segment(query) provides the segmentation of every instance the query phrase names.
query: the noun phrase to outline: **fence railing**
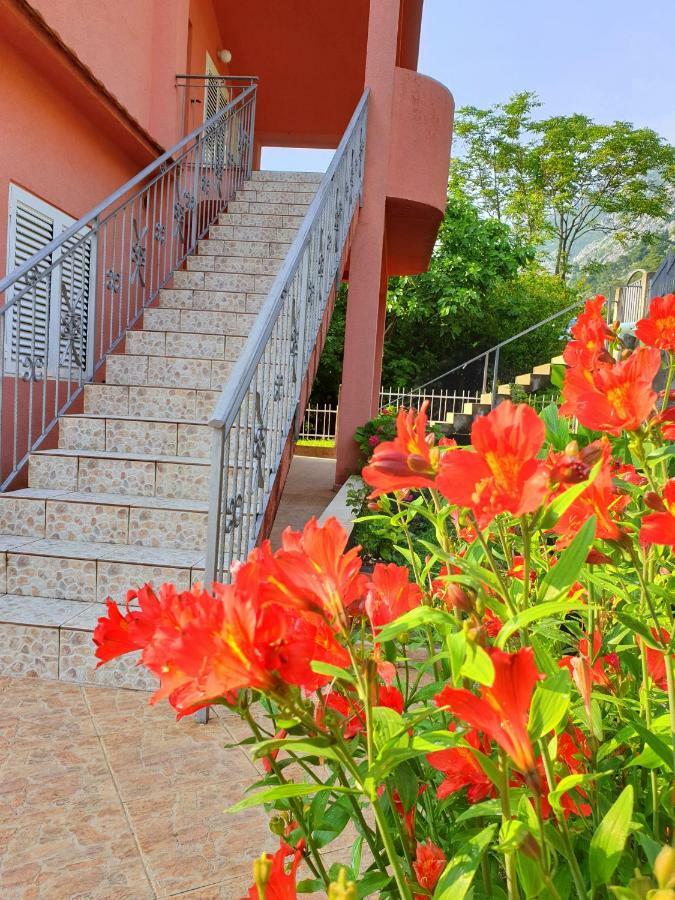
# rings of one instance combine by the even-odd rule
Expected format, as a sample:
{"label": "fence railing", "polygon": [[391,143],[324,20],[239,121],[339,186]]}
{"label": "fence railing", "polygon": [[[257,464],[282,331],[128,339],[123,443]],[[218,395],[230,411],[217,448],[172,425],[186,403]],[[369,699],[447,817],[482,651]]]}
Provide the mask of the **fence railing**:
{"label": "fence railing", "polygon": [[256,76],[219,76],[206,74],[178,74],[175,81],[179,102],[179,117],[184,133],[191,132],[206,120],[212,117],[234,101],[253,84],[257,83]]}
{"label": "fence railing", "polygon": [[251,175],[256,88],[251,82],[235,98],[105,200],[0,281],[0,338],[2,346],[0,377],[0,432],[2,436],[1,490],[9,486],[28,458],[104,363],[106,358],[190,253],[244,180]]}
{"label": "fence railing", "polygon": [[330,404],[316,405],[309,404],[306,408],[302,424],[298,436],[298,440],[332,440],[336,437],[338,408]]}
{"label": "fence railing", "polygon": [[296,417],[304,377],[330,297],[340,277],[351,224],[362,194],[368,96],[365,90],[252,329],[243,350],[225,386],[209,424],[213,430],[209,517],[205,582],[228,578],[230,562],[243,556],[255,544],[282,456]]}

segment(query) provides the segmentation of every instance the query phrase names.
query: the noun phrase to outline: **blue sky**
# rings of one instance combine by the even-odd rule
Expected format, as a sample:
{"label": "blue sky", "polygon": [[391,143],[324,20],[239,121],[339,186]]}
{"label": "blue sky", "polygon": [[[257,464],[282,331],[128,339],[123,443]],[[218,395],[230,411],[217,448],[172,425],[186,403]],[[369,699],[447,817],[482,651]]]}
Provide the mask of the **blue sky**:
{"label": "blue sky", "polygon": [[[543,102],[542,115],[582,112],[600,121],[627,120],[638,126],[650,126],[675,143],[675,64],[673,60],[672,37],[675,33],[675,0],[552,0],[425,0],[418,71],[436,78],[452,89],[458,107],[464,105],[489,106],[520,90],[536,90]],[[272,148],[263,152],[263,168],[324,170],[330,159],[331,151],[292,151]]]}

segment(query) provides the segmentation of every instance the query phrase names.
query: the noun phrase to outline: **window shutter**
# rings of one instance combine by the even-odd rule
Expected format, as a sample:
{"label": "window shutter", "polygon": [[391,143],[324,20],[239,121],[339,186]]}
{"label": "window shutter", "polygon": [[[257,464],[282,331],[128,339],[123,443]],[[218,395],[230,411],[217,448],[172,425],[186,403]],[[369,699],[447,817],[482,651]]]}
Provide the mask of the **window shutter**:
{"label": "window shutter", "polygon": [[[41,357],[44,366],[47,347],[49,298],[51,290],[51,276],[37,279],[34,288],[29,288],[13,308],[9,333],[9,361],[16,362],[17,356]],[[54,239],[54,219],[17,199],[12,225],[13,249],[10,269],[22,265]],[[13,293],[17,294],[30,285],[25,278],[16,283]],[[45,271],[51,265],[51,255],[40,263],[39,271]]]}

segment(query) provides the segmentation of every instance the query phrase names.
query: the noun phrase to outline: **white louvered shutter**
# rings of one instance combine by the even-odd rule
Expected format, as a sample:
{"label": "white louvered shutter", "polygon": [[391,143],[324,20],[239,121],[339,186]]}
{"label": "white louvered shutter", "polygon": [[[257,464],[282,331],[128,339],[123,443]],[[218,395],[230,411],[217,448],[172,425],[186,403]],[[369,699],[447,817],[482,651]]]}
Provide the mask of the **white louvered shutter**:
{"label": "white louvered shutter", "polygon": [[[29,288],[13,307],[8,325],[6,355],[9,363],[15,368],[18,355],[21,365],[21,357],[40,358],[44,368],[49,326],[48,317],[51,276],[44,278],[38,277],[33,288],[26,278],[19,280],[14,286],[14,295],[21,294],[24,289]],[[21,266],[53,240],[55,224],[52,217],[17,198],[10,212],[10,255],[8,271]],[[51,263],[51,255],[40,264],[39,271],[46,271]]]}

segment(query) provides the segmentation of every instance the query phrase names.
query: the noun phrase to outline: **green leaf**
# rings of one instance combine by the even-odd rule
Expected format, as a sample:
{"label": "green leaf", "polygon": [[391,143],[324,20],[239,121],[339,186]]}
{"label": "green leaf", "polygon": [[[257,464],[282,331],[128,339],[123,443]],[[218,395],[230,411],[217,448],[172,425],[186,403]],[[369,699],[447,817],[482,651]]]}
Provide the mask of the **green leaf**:
{"label": "green leaf", "polygon": [[476,644],[467,641],[466,650],[466,658],[461,668],[461,675],[481,684],[492,685],[494,681],[495,673],[494,666],[489,655],[483,648]]}
{"label": "green leaf", "polygon": [[566,594],[577,579],[585,563],[594,540],[596,531],[596,519],[592,515],[583,525],[570,544],[562,553],[556,564],[551,567],[542,581],[539,593],[539,602],[554,599],[564,593]]}
{"label": "green leaf", "polygon": [[590,843],[589,854],[589,862],[592,885],[596,887],[608,884],[620,860],[629,832],[633,811],[633,785],[627,785],[615,802],[610,808],[593,835]]}
{"label": "green leaf", "polygon": [[570,704],[571,682],[568,670],[560,670],[554,675],[550,676],[536,686],[531,707],[529,721],[529,729],[532,740],[535,741],[552,731],[556,730],[565,717]]}
{"label": "green leaf", "polygon": [[318,660],[311,660],[310,665],[313,672],[348,682],[353,684],[357,681],[352,674],[346,670]]}
{"label": "green leaf", "polygon": [[463,844],[447,865],[440,878],[433,896],[434,900],[462,900],[467,895],[483,854],[491,842],[498,826],[494,824],[487,827]]}
{"label": "green leaf", "polygon": [[440,630],[457,627],[454,617],[445,611],[426,606],[420,606],[406,613],[396,620],[383,627],[378,634],[378,641],[382,643],[393,639],[404,632],[428,625],[432,625]]}
{"label": "green leaf", "polygon": [[564,600],[566,601],[551,601],[531,607],[519,613],[505,624],[502,628],[495,644],[502,650],[509,637],[517,631],[533,622],[544,618],[561,614],[565,615],[580,609],[589,610],[589,606],[580,600],[574,601]]}
{"label": "green leaf", "polygon": [[601,777],[599,774],[594,773],[592,774],[573,774],[563,777],[558,783],[553,791],[549,792],[548,797],[549,802],[555,811],[561,814],[562,810],[561,802],[563,795],[572,791],[576,788],[594,781]]}
{"label": "green leaf", "polygon": [[457,823],[475,818],[479,818],[483,816],[500,818],[502,813],[501,808],[501,802],[497,799],[491,799],[470,805],[467,809],[456,818],[455,822]]}
{"label": "green leaf", "polygon": [[337,760],[341,759],[334,748],[334,743],[331,739],[322,737],[312,738],[300,738],[286,737],[267,740],[256,745],[254,752],[255,759],[267,756],[271,751],[280,749],[297,754],[307,754]]}
{"label": "green leaf", "polygon": [[301,783],[296,783],[279,785],[259,791],[244,798],[240,801],[225,810],[230,813],[267,803],[271,803],[277,800],[307,796],[316,792],[328,790],[338,793],[358,793],[350,789],[333,785]]}
{"label": "green leaf", "polygon": [[407,727],[406,722],[400,714],[391,708],[378,706],[372,708],[373,734],[373,741],[377,750],[380,750],[390,741],[395,738],[405,738]]}

